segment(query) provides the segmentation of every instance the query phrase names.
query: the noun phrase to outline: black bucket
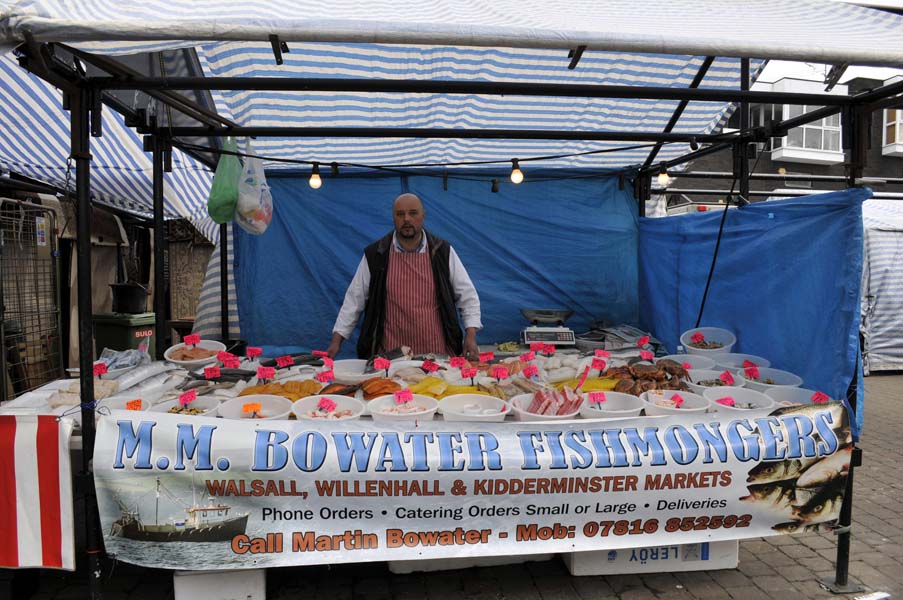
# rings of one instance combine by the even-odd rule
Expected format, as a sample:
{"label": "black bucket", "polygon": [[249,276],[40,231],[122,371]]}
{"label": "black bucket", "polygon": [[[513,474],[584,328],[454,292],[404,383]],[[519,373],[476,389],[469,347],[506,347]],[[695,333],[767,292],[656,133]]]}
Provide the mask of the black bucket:
{"label": "black bucket", "polygon": [[146,288],[136,283],[115,283],[109,285],[112,289],[112,312],[117,313],[139,314],[147,312],[147,298],[149,293]]}

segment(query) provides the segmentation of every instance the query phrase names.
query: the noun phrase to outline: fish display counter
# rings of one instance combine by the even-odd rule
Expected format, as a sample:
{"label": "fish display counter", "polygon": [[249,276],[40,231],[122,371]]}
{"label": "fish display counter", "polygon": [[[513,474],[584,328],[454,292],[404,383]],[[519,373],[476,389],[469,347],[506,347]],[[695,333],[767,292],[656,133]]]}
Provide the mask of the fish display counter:
{"label": "fish display counter", "polygon": [[[397,572],[494,564],[562,553],[574,575],[736,567],[737,539],[835,527],[853,447],[845,405],[780,374],[764,357],[712,351],[733,346],[698,330],[687,337],[700,353],[655,356],[645,335],[628,351],[560,349],[541,344],[504,353],[482,352],[477,361],[437,355],[413,356],[405,348],[371,360],[331,360],[323,351],[266,358],[253,346],[244,357],[213,348],[213,355],[181,352],[178,359],[139,365],[111,377],[98,372],[93,403],[99,422],[94,466],[106,542],[123,559],[143,565],[146,543],[171,543],[174,569],[190,554],[198,569],[243,562],[236,557],[257,552],[253,531],[266,531],[254,562],[258,567],[386,559]],[[77,381],[60,380],[8,403],[0,412],[28,411],[81,417]],[[196,484],[209,499],[168,513],[166,524],[146,525],[146,498],[135,491],[173,489],[172,498],[194,496]],[[395,533],[401,508],[416,516],[417,527],[450,527],[468,515],[474,528],[424,549],[424,534]],[[206,541],[226,519],[231,527],[209,566],[192,553],[188,522]],[[178,472],[193,464],[190,490]],[[340,519],[324,512],[338,507],[348,513]],[[366,543],[393,551],[367,553]],[[291,537],[312,528],[318,535]]]}

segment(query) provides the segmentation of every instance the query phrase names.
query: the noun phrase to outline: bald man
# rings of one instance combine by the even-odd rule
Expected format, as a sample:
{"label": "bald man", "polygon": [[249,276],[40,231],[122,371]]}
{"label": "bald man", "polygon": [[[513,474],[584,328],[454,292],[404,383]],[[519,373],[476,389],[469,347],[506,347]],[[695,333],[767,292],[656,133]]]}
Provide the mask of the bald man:
{"label": "bald man", "polygon": [[[363,311],[364,319],[357,347],[357,357],[367,359],[401,346],[410,346],[415,354],[437,353],[478,359],[476,332],[481,329],[480,304],[477,293],[461,261],[449,243],[423,229],[425,213],[421,200],[415,194],[399,195],[393,206],[394,230],[365,249],[364,256],[348,289],[333,329],[333,336],[327,352],[331,358],[339,352],[342,342],[351,336]],[[466,331],[462,334],[458,313]]]}

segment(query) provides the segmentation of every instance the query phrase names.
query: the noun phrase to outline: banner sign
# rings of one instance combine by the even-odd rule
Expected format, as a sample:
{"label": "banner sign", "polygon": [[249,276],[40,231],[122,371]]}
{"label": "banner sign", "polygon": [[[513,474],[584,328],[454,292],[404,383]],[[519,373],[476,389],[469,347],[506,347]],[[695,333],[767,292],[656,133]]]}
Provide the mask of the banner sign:
{"label": "banner sign", "polygon": [[852,450],[847,414],[840,403],[772,409],[604,420],[489,423],[480,422],[248,421],[120,411],[100,418],[94,457],[94,475],[107,552],[121,560],[146,566],[195,570],[621,549],[757,537],[833,526],[839,514]]}

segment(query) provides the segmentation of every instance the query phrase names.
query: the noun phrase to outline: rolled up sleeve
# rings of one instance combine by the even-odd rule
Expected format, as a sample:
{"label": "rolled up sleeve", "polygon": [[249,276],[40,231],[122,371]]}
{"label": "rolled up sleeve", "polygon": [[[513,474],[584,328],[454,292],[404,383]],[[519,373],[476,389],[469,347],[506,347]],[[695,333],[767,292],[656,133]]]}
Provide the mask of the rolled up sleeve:
{"label": "rolled up sleeve", "polygon": [[361,313],[364,309],[368,295],[370,280],[370,272],[366,257],[362,257],[355,274],[346,292],[342,306],[339,312],[332,333],[337,333],[345,339],[349,339],[357,325]]}
{"label": "rolled up sleeve", "polygon": [[465,329],[473,327],[482,330],[480,302],[477,292],[465,268],[459,258],[454,248],[450,248],[449,259],[450,278],[455,298],[455,303],[460,315]]}

